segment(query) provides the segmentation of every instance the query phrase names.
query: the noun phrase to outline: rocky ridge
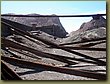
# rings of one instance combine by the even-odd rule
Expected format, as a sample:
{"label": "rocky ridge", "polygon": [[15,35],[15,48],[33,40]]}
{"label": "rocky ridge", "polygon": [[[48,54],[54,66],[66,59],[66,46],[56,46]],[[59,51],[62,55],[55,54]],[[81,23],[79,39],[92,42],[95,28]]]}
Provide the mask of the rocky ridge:
{"label": "rocky ridge", "polygon": [[74,31],[70,33],[68,38],[64,39],[63,43],[64,42],[69,42],[78,41],[85,40],[89,40],[93,39],[98,38],[106,37],[106,19],[102,17],[96,18],[92,17],[94,18],[90,21],[86,23],[83,23],[77,31]]}

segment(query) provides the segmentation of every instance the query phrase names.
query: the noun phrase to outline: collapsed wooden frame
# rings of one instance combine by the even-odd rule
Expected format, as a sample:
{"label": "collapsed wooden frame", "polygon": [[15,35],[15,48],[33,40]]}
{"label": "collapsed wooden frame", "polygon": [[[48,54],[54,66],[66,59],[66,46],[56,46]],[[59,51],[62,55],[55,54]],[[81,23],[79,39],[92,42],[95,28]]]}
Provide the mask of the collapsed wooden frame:
{"label": "collapsed wooden frame", "polygon": [[[13,30],[15,30],[23,34],[35,39],[40,41],[52,47],[59,49],[61,49],[70,53],[78,55],[84,57],[84,58],[92,60],[97,62],[98,65],[106,65],[106,62],[103,61],[96,58],[94,58],[92,57],[78,52],[70,50],[70,49],[64,47],[60,47],[58,44],[51,42],[46,39],[44,39],[40,37],[38,37],[29,33],[14,27],[13,26],[2,21],[2,23],[8,26],[10,27],[8,28],[13,28]],[[106,38],[101,38],[101,40],[104,39]]]}
{"label": "collapsed wooden frame", "polygon": [[[67,74],[79,76],[91,78],[101,80],[106,80],[106,74],[97,73],[85,71],[78,69],[71,69],[62,67],[58,67],[44,64],[42,63],[36,62],[32,62],[26,61],[19,59],[15,58],[7,57],[2,56],[1,58],[2,60],[7,62],[13,64],[13,63],[17,65],[14,66],[19,66],[25,68],[29,68],[33,69],[37,67],[38,68],[43,68],[44,70],[53,71],[59,72],[62,73],[66,73]],[[22,66],[23,65],[25,66]]]}
{"label": "collapsed wooden frame", "polygon": [[[75,51],[72,51],[70,47],[69,48],[58,44],[56,44],[40,37],[35,36],[29,33],[14,27],[12,25],[5,23],[7,22],[2,21],[2,24],[4,24],[8,26],[9,26],[9,28],[15,32],[19,33],[20,34],[25,37],[25,35],[29,36],[30,37],[38,40],[46,44],[47,45],[48,45],[54,48],[61,49],[65,51],[70,52],[70,53],[78,55],[90,60],[93,60],[91,61],[90,61],[82,59],[78,59],[67,57],[57,55],[43,52],[36,50],[20,44],[16,43],[6,39],[2,38],[2,42],[5,47],[10,47],[19,49],[19,48],[30,52],[35,54],[41,56],[49,58],[60,61],[66,63],[71,64],[69,65],[74,64],[76,63],[72,61],[69,61],[68,59],[80,61],[84,62],[91,63],[103,66],[106,66],[106,62],[103,61],[96,58],[91,57],[80,53]],[[86,75],[83,74],[85,74],[85,70],[84,72],[82,71],[78,71],[78,73],[76,69],[75,71],[73,69],[71,73],[71,70],[68,72],[67,68],[66,70],[59,69],[61,70],[60,72],[62,73],[66,73],[75,75],[93,78],[101,80],[105,80],[106,79],[106,75],[104,74],[102,74],[98,73],[100,74],[94,73],[96,74],[89,72],[91,73],[87,72]],[[97,39],[100,40],[104,40],[107,38],[105,37],[103,38]],[[59,72],[58,68],[56,69],[54,69],[54,71],[58,71]],[[73,49],[77,48],[76,49],[80,48],[81,49],[80,47],[74,47]],[[96,75],[100,75],[98,77],[94,76]],[[104,51],[107,49],[101,49]],[[91,74],[95,74],[93,75],[91,77]],[[85,51],[87,49],[86,47]],[[90,40],[93,41],[95,40]],[[10,59],[9,57],[8,59]],[[67,73],[66,71],[67,69]],[[74,71],[74,73],[72,72]],[[80,73],[82,74],[79,74]]]}

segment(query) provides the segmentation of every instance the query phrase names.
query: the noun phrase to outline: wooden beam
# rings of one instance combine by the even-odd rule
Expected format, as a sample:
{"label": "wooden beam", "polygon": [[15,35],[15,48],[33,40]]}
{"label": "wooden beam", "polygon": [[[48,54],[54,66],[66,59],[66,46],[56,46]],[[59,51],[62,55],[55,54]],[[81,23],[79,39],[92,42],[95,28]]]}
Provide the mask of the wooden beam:
{"label": "wooden beam", "polygon": [[74,42],[67,43],[59,44],[60,46],[64,45],[68,45],[77,44],[89,42],[93,42],[97,41],[106,40],[106,37],[102,37],[104,38],[99,38],[90,40],[86,40]]}
{"label": "wooden beam", "polygon": [[87,17],[100,16],[106,16],[106,14],[94,14],[82,15],[11,15],[3,14],[0,16],[11,17]]}
{"label": "wooden beam", "polygon": [[95,51],[106,51],[106,48],[94,48],[82,47],[78,47],[66,46],[60,46],[60,47],[69,49],[76,50],[82,50]]}
{"label": "wooden beam", "polygon": [[16,73],[11,69],[8,67],[6,63],[1,60],[1,69],[2,75],[4,79],[2,80],[22,80],[17,73]]}

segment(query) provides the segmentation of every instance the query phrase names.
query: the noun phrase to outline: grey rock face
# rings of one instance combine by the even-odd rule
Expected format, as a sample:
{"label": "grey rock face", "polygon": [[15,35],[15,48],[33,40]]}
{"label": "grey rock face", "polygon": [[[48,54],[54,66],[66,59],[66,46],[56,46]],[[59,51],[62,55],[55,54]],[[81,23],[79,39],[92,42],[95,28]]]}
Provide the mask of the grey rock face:
{"label": "grey rock face", "polygon": [[98,28],[103,27],[107,28],[106,27],[106,19],[100,16],[101,17],[92,17],[94,18],[90,21],[86,23],[83,23],[80,28],[79,31],[84,31]]}
{"label": "grey rock face", "polygon": [[86,23],[83,23],[77,31],[75,31],[71,32],[68,38],[64,39],[64,42],[69,42],[78,41],[85,40],[89,40],[93,39],[98,38],[106,37],[106,19],[102,17],[92,17],[94,18],[90,21]]}
{"label": "grey rock face", "polygon": [[[54,36],[59,37],[65,37],[67,33],[61,23],[58,17],[7,17],[3,16],[5,17],[1,17],[15,22],[28,26],[28,27],[32,27],[32,30],[37,31],[35,30],[39,30],[38,29],[42,31],[42,30],[47,33]],[[27,14],[32,16],[32,15],[36,16],[34,15],[39,16],[39,14],[38,14]]]}

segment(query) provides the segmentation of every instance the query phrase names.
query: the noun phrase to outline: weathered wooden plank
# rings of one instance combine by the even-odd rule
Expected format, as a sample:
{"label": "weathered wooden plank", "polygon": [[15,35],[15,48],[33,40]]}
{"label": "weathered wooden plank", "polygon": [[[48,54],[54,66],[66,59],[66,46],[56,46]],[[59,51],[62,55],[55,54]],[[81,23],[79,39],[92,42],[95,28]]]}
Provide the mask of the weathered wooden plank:
{"label": "weathered wooden plank", "polygon": [[106,51],[106,48],[94,48],[82,47],[78,47],[66,46],[60,46],[60,47],[69,49],[76,50],[83,50],[96,51]]}
{"label": "weathered wooden plank", "polygon": [[76,44],[89,42],[93,42],[97,41],[106,40],[106,37],[102,37],[104,38],[100,38],[89,40],[80,41],[67,43],[59,44],[60,46],[65,45],[69,45]]}
{"label": "weathered wooden plank", "polygon": [[22,80],[17,73],[16,73],[11,69],[1,60],[1,69],[2,75],[4,79],[2,80]]}

